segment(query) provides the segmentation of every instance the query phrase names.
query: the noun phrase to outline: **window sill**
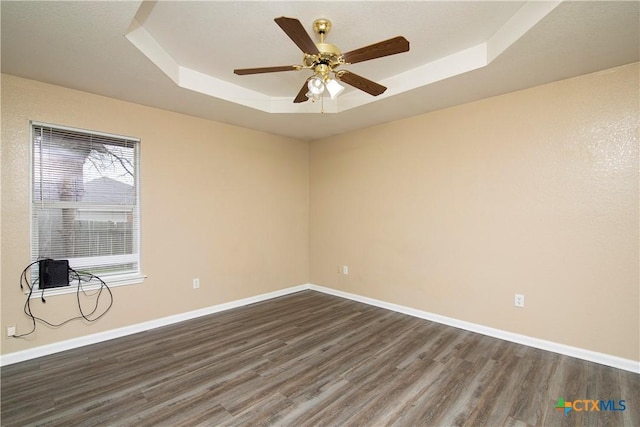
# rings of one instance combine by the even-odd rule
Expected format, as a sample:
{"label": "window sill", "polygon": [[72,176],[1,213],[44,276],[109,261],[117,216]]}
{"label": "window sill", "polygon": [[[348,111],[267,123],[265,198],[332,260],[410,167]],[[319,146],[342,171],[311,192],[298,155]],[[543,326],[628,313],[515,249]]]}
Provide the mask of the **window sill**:
{"label": "window sill", "polygon": [[[141,284],[147,277],[146,275],[138,274],[129,274],[131,275],[113,276],[103,279],[109,288],[131,285]],[[30,298],[39,298],[43,296],[47,297],[52,296],[75,293],[78,291],[77,281],[74,281],[68,286],[44,289],[34,288]],[[99,290],[102,285],[99,280],[92,279],[91,281],[82,283],[81,291],[90,291]],[[29,289],[24,294],[30,294]]]}

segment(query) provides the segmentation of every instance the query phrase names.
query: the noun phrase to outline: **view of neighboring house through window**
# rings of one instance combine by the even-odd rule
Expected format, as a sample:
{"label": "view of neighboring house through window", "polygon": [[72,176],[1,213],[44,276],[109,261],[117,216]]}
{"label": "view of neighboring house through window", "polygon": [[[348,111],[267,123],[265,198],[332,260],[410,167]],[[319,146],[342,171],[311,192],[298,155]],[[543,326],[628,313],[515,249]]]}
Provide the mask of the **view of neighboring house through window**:
{"label": "view of neighboring house through window", "polygon": [[139,187],[138,183],[139,139],[36,123],[32,123],[32,256],[34,261],[40,258],[68,259],[71,267],[77,270],[88,271],[106,280],[140,273],[139,252]]}

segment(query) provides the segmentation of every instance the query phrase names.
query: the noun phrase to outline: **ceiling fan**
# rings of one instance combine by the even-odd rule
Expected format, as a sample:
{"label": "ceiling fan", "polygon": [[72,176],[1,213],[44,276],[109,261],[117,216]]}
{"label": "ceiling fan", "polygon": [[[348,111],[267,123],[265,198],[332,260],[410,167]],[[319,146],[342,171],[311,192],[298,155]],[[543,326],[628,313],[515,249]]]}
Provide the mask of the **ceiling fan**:
{"label": "ceiling fan", "polygon": [[347,65],[405,52],[409,50],[409,43],[404,37],[399,36],[351,51],[343,54],[338,47],[324,42],[324,37],[331,28],[331,22],[326,19],[319,19],[313,22],[313,29],[320,37],[319,44],[313,41],[298,19],[286,17],[280,17],[273,19],[291,39],[304,53],[302,65],[295,65],[240,69],[235,69],[234,73],[238,75],[244,75],[288,71],[298,71],[304,69],[313,70],[314,74],[306,80],[293,102],[298,103],[304,102],[310,99],[314,101],[319,100],[325,90],[329,93],[332,99],[339,95],[345,88],[337,82],[342,82],[375,96],[382,94],[388,88],[384,86],[346,70],[335,70],[342,65]]}

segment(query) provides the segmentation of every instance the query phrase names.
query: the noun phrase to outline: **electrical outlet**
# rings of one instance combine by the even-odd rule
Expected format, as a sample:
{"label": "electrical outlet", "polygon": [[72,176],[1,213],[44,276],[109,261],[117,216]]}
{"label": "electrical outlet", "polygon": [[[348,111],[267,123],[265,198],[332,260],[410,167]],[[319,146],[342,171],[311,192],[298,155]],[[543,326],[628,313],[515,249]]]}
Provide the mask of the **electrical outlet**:
{"label": "electrical outlet", "polygon": [[525,306],[525,296],[521,294],[515,294],[515,298],[514,305],[517,307],[524,308]]}
{"label": "electrical outlet", "polygon": [[349,273],[349,267],[346,265],[345,264],[342,268],[342,272],[344,275],[348,275]]}
{"label": "electrical outlet", "polygon": [[199,278],[194,278],[193,281],[193,287],[194,289],[198,289],[200,286],[200,282]]}
{"label": "electrical outlet", "polygon": [[7,329],[7,336],[10,337],[15,336],[16,334],[16,326],[8,326]]}

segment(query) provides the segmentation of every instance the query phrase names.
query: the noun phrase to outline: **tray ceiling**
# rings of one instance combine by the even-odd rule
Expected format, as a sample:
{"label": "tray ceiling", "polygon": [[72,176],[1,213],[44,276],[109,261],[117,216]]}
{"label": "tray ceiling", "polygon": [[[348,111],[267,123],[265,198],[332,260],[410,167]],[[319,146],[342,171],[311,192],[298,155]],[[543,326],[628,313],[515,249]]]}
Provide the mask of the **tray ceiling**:
{"label": "tray ceiling", "polygon": [[[393,1],[366,2],[266,1],[52,2],[1,2],[2,36],[2,72],[124,100],[304,140],[311,140],[529,87],[638,61],[640,49],[640,2],[589,2]],[[344,52],[403,34],[410,41],[410,52],[347,66],[350,71],[389,87],[385,93],[377,97],[349,88],[334,101],[295,103],[291,102],[311,70],[244,76],[232,74],[235,68],[301,64],[302,52],[272,20],[280,15],[298,18],[315,40],[311,25],[316,18],[327,18],[334,24],[325,41],[339,46]]]}

